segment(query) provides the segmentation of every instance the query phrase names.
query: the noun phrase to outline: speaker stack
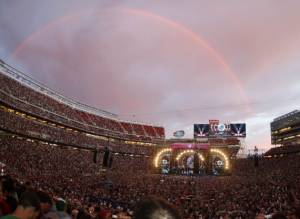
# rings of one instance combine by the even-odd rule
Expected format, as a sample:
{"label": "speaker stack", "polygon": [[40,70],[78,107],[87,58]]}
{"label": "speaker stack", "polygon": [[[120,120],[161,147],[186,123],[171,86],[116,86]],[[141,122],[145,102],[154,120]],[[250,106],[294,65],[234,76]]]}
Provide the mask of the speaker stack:
{"label": "speaker stack", "polygon": [[105,151],[103,159],[103,167],[108,167],[108,163],[109,157],[110,152],[109,151]]}

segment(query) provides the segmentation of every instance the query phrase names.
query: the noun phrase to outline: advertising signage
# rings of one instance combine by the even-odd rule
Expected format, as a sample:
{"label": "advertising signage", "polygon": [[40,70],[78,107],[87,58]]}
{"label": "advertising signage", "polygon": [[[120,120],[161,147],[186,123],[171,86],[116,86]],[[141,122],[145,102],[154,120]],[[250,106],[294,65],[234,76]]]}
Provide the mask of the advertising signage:
{"label": "advertising signage", "polygon": [[198,145],[192,144],[173,144],[172,147],[172,149],[187,148],[194,148],[205,149],[209,149],[209,145],[205,144],[196,144]]}

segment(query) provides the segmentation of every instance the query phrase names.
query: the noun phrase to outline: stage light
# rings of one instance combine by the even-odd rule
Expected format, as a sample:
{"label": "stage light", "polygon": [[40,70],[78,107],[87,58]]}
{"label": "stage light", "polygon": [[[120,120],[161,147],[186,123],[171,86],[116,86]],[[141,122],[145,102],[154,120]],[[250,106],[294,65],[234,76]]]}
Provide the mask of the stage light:
{"label": "stage light", "polygon": [[155,159],[155,167],[158,167],[158,160],[162,153],[170,151],[172,151],[172,149],[165,149],[161,151],[157,154],[157,155]]}
{"label": "stage light", "polygon": [[229,165],[229,162],[228,157],[225,155],[226,154],[221,151],[217,149],[211,149],[211,152],[215,152],[221,155],[225,160],[225,169],[228,169]]}

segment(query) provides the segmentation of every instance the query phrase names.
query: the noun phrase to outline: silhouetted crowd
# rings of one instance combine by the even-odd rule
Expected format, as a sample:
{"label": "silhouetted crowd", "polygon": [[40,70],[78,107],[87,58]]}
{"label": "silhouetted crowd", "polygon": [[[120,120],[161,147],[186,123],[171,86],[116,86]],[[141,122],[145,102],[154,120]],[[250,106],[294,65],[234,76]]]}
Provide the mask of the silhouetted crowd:
{"label": "silhouetted crowd", "polygon": [[[114,155],[112,168],[103,173],[99,169],[99,164],[93,162],[93,153],[87,150],[71,149],[19,139],[15,137],[1,135],[0,141],[1,149],[0,159],[2,163],[7,164],[6,171],[11,174],[2,178],[3,186],[5,191],[8,182],[10,190],[7,194],[11,194],[17,200],[23,190],[38,191],[43,191],[51,196],[52,204],[51,212],[55,212],[55,203],[59,197],[67,202],[68,216],[75,217],[72,213],[83,211],[85,215],[94,216],[91,209],[104,210],[110,215],[115,214],[124,216],[130,216],[135,206],[144,196],[151,195],[159,196],[176,206],[180,211],[183,218],[219,218],[227,216],[231,218],[254,218],[262,214],[266,215],[277,212],[281,212],[290,217],[298,214],[300,187],[300,160],[298,155],[274,158],[260,158],[258,168],[254,167],[254,158],[231,160],[232,176],[198,176],[166,175],[154,174],[153,163],[153,158],[144,156],[122,156]],[[102,162],[103,153],[99,153],[97,158]],[[9,202],[13,211],[16,203]]]}

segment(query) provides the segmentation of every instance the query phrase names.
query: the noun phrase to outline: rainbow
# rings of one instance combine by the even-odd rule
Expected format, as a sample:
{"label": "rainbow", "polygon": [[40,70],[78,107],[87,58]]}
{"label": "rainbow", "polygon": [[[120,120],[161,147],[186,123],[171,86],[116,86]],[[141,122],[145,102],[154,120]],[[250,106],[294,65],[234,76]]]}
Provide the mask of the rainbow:
{"label": "rainbow", "polygon": [[219,53],[209,44],[198,35],[191,30],[184,26],[172,20],[157,14],[144,11],[139,9],[125,8],[106,8],[102,9],[98,9],[83,11],[67,15],[51,22],[42,27],[32,34],[21,43],[13,52],[9,57],[8,61],[12,60],[20,51],[40,34],[46,30],[65,21],[81,16],[87,13],[92,13],[90,12],[99,13],[105,11],[114,11],[130,13],[136,14],[149,17],[166,23],[182,31],[187,34],[198,42],[202,44],[222,65],[233,79],[247,105],[252,113],[251,105],[241,83],[234,72]]}

